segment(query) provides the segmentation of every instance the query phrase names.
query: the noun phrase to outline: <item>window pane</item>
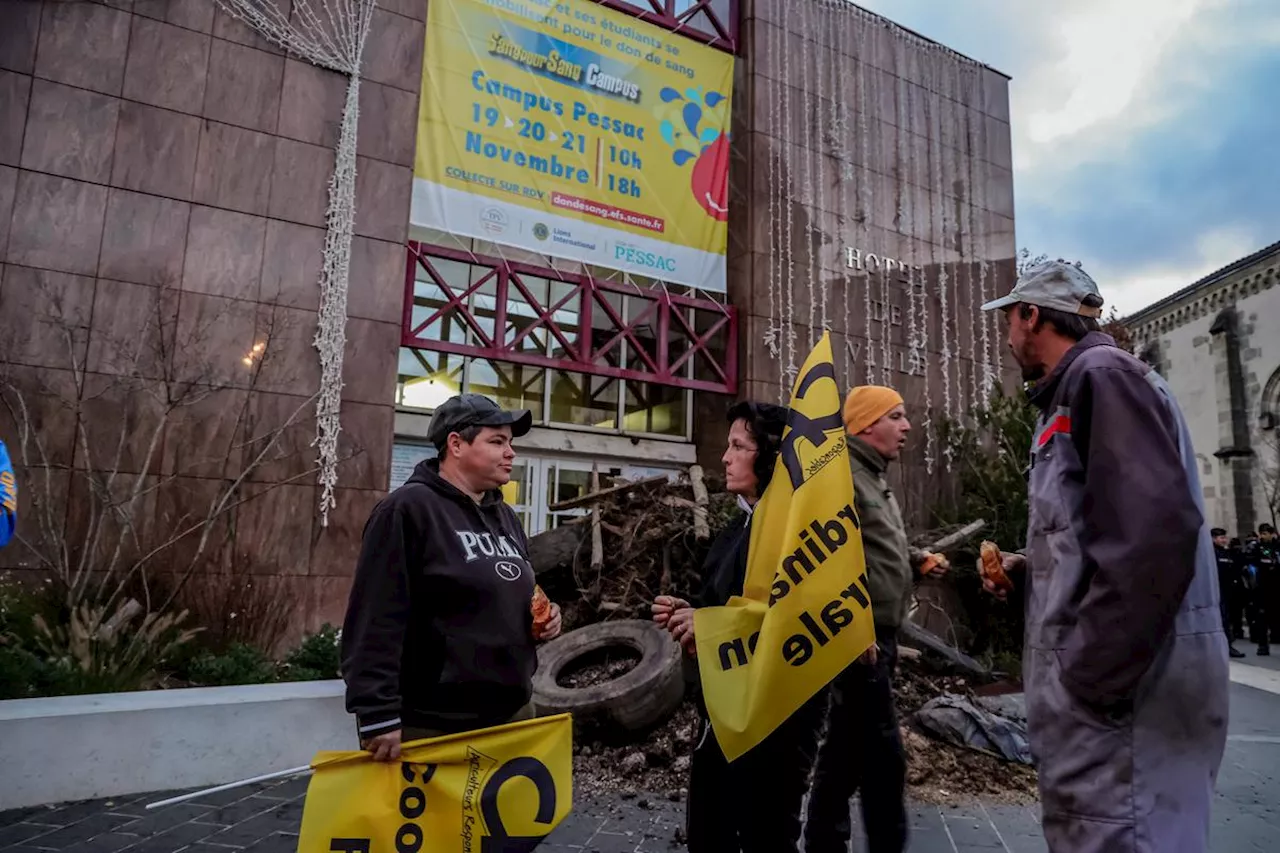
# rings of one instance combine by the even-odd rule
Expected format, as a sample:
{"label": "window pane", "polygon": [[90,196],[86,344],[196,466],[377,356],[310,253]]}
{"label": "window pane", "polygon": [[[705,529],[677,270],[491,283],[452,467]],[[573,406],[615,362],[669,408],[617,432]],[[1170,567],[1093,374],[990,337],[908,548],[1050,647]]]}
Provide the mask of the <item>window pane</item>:
{"label": "window pane", "polygon": [[[419,264],[416,271],[412,323],[418,337],[430,340],[442,340],[458,343],[466,343],[468,334],[468,327],[455,310],[447,312],[422,329],[417,328],[447,303],[445,291],[431,274]],[[456,297],[465,291],[469,286],[472,274],[471,265],[432,256],[428,262]]]}
{"label": "window pane", "polygon": [[[684,26],[715,36],[718,32],[704,10],[700,10],[684,21]],[[729,0],[711,0],[710,7],[726,30],[730,29],[731,9]],[[679,16],[694,8],[698,0],[675,0],[674,13]]]}
{"label": "window pane", "polygon": [[487,395],[505,409],[529,409],[536,423],[544,422],[543,391],[546,378],[546,369],[484,359],[473,359],[468,369],[468,391]]}
{"label": "window pane", "polygon": [[[483,334],[491,341],[493,341],[495,324],[497,284],[498,274],[482,268],[473,268],[473,283],[488,275],[487,279],[474,291],[469,301],[472,315]],[[468,329],[469,337],[468,342],[477,346],[484,346],[485,342],[478,337],[473,329]]]}
{"label": "window pane", "polygon": [[558,468],[554,490],[549,501],[550,505],[580,497],[588,493],[590,486],[590,472],[586,471]]}
{"label": "window pane", "polygon": [[[724,382],[721,374],[727,363],[727,353],[725,347],[727,340],[727,326],[721,326],[719,330],[710,338],[692,359],[693,376],[700,380],[715,382]],[[704,337],[712,328],[725,319],[724,314],[713,310],[699,310],[694,312],[694,331],[700,337]],[[716,370],[713,364],[719,366],[720,370]]]}
{"label": "window pane", "polygon": [[617,430],[618,380],[556,370],[552,372],[551,405],[550,420],[555,423],[596,427],[602,429]]}
{"label": "window pane", "polygon": [[[672,308],[673,315],[670,319],[667,342],[668,352],[668,364],[673,365],[686,355],[693,343],[681,322],[674,315],[677,311],[691,327],[693,323],[693,313],[691,309],[674,306]],[[677,370],[677,375],[684,377],[692,376],[693,369],[693,359],[686,359]]]}
{"label": "window pane", "polygon": [[396,404],[405,407],[432,410],[454,395],[460,393],[463,364],[463,357],[407,347],[400,350]]}
{"label": "window pane", "polygon": [[[563,306],[552,315],[563,336],[571,344],[577,347],[580,331],[580,323],[581,295],[571,296],[577,286],[565,282],[550,280],[549,307],[569,297]],[[570,357],[559,340],[551,335],[550,340],[552,357],[559,358]]]}
{"label": "window pane", "polygon": [[[559,502],[582,496],[590,490],[590,472],[565,468],[552,464],[547,468],[547,507],[552,506]],[[588,507],[578,507],[549,513],[548,528],[554,528],[590,511]]]}
{"label": "window pane", "polygon": [[[504,332],[504,340],[508,345],[538,320],[538,315],[548,308],[548,280],[544,278],[513,273],[508,286],[507,313],[506,328]],[[541,355],[546,353],[547,340],[551,336],[544,321],[522,338],[517,346],[517,350]],[[525,296],[517,282],[528,292],[535,302],[531,302]]]}
{"label": "window pane", "polygon": [[691,392],[683,389],[643,382],[626,382],[624,431],[649,433],[682,437],[686,435],[686,414]]}
{"label": "window pane", "polygon": [[[625,345],[624,340],[614,341],[620,329],[602,303],[606,303],[615,315],[620,318],[624,317],[624,295],[611,291],[601,291],[592,304],[591,328],[592,360],[599,365],[619,366],[622,360],[622,353]],[[599,352],[603,346],[609,345],[612,340],[612,345],[603,353]]]}
{"label": "window pane", "polygon": [[627,295],[625,320],[632,326],[632,339],[627,339],[627,368],[638,371],[651,372],[649,364],[641,354],[646,354],[652,363],[657,364],[658,343],[656,326],[657,322],[657,305],[655,299]]}
{"label": "window pane", "polygon": [[510,482],[504,490],[504,497],[522,519],[527,515],[528,506],[531,496],[528,487],[529,468],[527,464],[517,459],[513,464]]}

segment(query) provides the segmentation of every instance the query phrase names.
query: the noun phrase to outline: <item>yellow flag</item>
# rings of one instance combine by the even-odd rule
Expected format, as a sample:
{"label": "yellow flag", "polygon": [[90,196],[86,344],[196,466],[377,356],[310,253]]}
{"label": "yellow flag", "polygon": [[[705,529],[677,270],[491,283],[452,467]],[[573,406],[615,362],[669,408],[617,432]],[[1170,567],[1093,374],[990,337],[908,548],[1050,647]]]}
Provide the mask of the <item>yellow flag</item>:
{"label": "yellow flag", "polygon": [[309,783],[298,846],[299,853],[472,853],[520,853],[532,850],[571,811],[572,719],[566,714],[405,744],[398,763],[374,762],[368,752],[319,752],[311,762],[315,773]]}
{"label": "yellow flag", "polygon": [[753,748],[875,642],[859,522],[854,507],[852,477],[829,336],[825,335],[808,356],[793,387],[788,423],[770,484],[753,512],[744,593],[722,607],[700,608],[695,613],[695,638],[705,702],[714,732],[725,755],[731,761]]}

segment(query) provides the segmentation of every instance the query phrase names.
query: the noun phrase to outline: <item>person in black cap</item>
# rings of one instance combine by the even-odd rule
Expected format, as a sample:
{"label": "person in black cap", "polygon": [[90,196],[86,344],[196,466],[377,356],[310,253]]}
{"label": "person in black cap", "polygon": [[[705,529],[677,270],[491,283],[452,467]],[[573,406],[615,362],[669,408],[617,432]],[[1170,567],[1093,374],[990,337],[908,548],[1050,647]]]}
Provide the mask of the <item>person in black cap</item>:
{"label": "person in black cap", "polygon": [[1230,542],[1226,529],[1214,527],[1211,531],[1216,559],[1220,594],[1220,605],[1223,627],[1228,640],[1230,658],[1244,658],[1245,654],[1235,648],[1234,641],[1241,634],[1243,611],[1242,605],[1243,585],[1242,568],[1238,554],[1230,548]]}
{"label": "person in black cap", "polygon": [[515,454],[511,439],[527,434],[533,421],[528,411],[506,411],[481,394],[465,394],[449,399],[435,411],[428,433],[438,457],[418,464],[409,480],[377,504],[366,524],[341,639],[341,673],[346,685],[346,708],[356,716],[360,742],[378,760],[397,760],[403,742],[533,718],[532,679],[536,665],[536,643],[554,638],[560,631],[559,607],[551,605],[551,620],[536,627],[531,606],[536,584],[527,555],[527,536],[498,490],[509,481]]}

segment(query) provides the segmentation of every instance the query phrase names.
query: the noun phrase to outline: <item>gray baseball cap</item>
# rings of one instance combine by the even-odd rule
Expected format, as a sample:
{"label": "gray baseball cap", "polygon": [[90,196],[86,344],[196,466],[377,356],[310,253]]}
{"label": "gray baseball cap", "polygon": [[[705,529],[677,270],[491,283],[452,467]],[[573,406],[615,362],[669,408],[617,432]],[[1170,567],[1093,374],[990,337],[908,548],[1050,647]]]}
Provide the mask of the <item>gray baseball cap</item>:
{"label": "gray baseball cap", "polygon": [[1096,284],[1090,276],[1078,267],[1064,261],[1058,260],[1045,262],[1024,270],[1008,295],[986,303],[981,306],[984,311],[999,309],[1022,303],[1092,318],[1101,318],[1103,301]]}
{"label": "gray baseball cap", "polygon": [[444,444],[449,435],[472,426],[510,426],[514,438],[528,433],[532,425],[532,416],[529,410],[504,410],[496,402],[481,394],[467,393],[451,397],[435,410],[428,431],[428,440],[438,447]]}

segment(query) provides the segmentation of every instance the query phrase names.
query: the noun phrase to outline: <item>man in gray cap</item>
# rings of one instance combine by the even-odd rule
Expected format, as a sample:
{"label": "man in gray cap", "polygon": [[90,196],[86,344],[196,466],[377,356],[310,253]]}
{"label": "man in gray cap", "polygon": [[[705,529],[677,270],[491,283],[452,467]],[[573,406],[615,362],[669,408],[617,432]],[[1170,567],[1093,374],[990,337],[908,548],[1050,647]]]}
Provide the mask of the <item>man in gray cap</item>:
{"label": "man in gray cap", "polygon": [[1005,569],[1021,582],[1026,608],[1024,679],[1031,742],[1038,764],[1045,837],[1053,853],[1196,853],[1206,850],[1213,787],[1225,746],[1228,710],[1228,649],[1220,618],[1213,546],[1202,508],[1196,461],[1184,419],[1166,384],[1152,369],[1119,348],[1097,327],[1103,301],[1093,280],[1079,267],[1057,260],[1026,269],[1009,295],[982,306],[1006,314],[1009,344],[1040,415],[1031,446],[1027,548],[1024,555],[1005,554]]}
{"label": "man in gray cap", "polygon": [[515,454],[511,440],[529,432],[532,419],[529,411],[506,411],[481,394],[465,394],[449,399],[435,411],[428,431],[438,458],[420,462],[407,482],[375,506],[366,526],[342,634],[341,672],[346,684],[346,710],[356,715],[360,744],[379,760],[397,760],[401,742],[487,727],[534,716],[531,698],[537,642],[552,639],[560,632],[559,608],[552,604],[550,620],[535,624],[531,607],[535,586],[524,530],[499,491],[510,479]]}

